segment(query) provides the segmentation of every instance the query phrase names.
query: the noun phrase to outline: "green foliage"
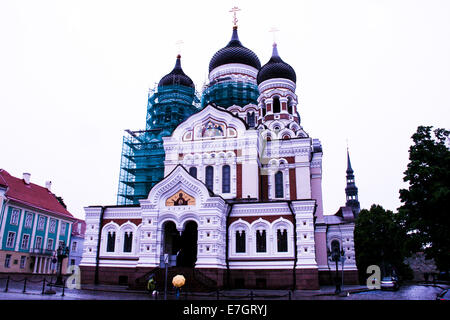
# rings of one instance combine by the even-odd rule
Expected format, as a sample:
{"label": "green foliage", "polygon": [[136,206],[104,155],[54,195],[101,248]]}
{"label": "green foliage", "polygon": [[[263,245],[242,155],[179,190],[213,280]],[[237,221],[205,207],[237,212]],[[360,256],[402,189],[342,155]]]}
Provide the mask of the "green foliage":
{"label": "green foliage", "polygon": [[369,265],[376,265],[380,266],[382,273],[390,273],[394,268],[397,273],[404,277],[409,274],[409,270],[403,263],[404,257],[404,253],[402,244],[405,239],[405,234],[403,229],[397,221],[397,215],[390,211],[385,209],[379,205],[373,204],[369,210],[365,209],[361,210],[356,220],[354,236],[356,259],[357,266],[359,271],[361,280],[367,278],[366,270]]}
{"label": "green foliage", "polygon": [[450,152],[448,146],[449,131],[444,129],[436,129],[432,131],[432,126],[419,126],[416,133],[412,137],[414,143],[409,150],[409,163],[405,172],[404,182],[409,182],[409,188],[400,190],[400,199],[403,204],[399,209],[399,217],[401,224],[408,236],[405,244],[408,251],[412,253],[419,251],[424,251],[428,258],[433,258],[440,270],[448,270],[450,266],[450,218],[449,214],[450,202]]}

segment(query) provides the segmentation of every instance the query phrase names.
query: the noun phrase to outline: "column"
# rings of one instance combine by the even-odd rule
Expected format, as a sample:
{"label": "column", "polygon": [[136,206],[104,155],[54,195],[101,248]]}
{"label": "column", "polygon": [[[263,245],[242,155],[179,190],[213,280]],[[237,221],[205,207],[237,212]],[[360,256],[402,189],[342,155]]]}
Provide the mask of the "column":
{"label": "column", "polygon": [[36,255],[35,260],[33,272],[34,274],[37,273],[37,266],[39,257],[37,256]]}
{"label": "column", "polygon": [[45,274],[46,272],[47,267],[47,263],[48,259],[46,258],[44,258],[43,268],[43,272],[41,272]]}

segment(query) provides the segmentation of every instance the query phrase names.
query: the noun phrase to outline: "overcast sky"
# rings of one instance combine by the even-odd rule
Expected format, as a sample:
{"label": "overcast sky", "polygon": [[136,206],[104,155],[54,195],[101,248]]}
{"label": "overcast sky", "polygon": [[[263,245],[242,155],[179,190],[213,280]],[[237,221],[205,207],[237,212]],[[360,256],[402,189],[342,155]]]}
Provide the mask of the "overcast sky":
{"label": "overcast sky", "polygon": [[[182,40],[182,67],[200,90],[207,77],[209,61],[215,52],[226,45],[231,37],[232,17],[229,11],[236,1],[62,1],[34,1],[0,0],[0,167],[20,178],[25,171],[31,173],[31,181],[44,186],[47,179],[53,182],[52,190],[63,198],[75,217],[84,218],[84,207],[90,205],[115,205],[116,201],[122,140],[125,129],[144,129],[148,90],[173,68],[177,51],[176,41]],[[362,209],[375,203],[393,211],[399,207],[398,190],[406,186],[402,177],[407,165],[411,137],[419,124],[450,128],[450,0],[324,1],[319,0],[287,1],[259,1],[241,0],[236,3],[243,10],[238,13],[239,36],[242,43],[256,53],[264,65],[270,57],[273,38],[269,30],[274,26],[280,30],[276,35],[280,56],[295,69],[297,76],[297,92],[302,126],[311,137],[320,139],[323,146],[323,196],[325,214],[334,214],[345,201],[346,139],[348,142]]]}

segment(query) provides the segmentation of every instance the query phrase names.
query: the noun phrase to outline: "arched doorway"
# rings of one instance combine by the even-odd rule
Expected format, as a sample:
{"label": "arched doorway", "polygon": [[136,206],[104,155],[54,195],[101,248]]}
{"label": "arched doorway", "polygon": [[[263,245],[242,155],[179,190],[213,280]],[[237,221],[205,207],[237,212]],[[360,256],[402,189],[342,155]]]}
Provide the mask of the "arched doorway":
{"label": "arched doorway", "polygon": [[168,263],[170,267],[176,266],[181,267],[194,267],[197,259],[197,247],[198,227],[196,221],[189,221],[185,224],[184,231],[180,234],[176,227],[175,223],[172,221],[168,221],[163,224],[161,266],[164,266],[164,255],[169,254],[169,259]]}
{"label": "arched doorway", "polygon": [[198,236],[197,223],[194,221],[188,221],[185,226],[184,230],[182,233],[180,240],[180,250],[177,257],[177,266],[184,267],[194,267],[197,259],[197,242]]}

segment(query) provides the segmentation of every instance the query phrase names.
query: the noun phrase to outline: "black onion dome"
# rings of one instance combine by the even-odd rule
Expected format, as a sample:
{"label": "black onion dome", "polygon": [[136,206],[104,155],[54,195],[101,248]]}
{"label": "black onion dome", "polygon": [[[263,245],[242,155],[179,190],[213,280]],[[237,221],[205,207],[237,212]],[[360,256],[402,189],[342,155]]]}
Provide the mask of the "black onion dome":
{"label": "black onion dome", "polygon": [[219,66],[231,63],[238,63],[248,65],[253,67],[259,70],[261,66],[260,60],[254,52],[247,48],[243,46],[239,40],[237,32],[237,27],[233,27],[233,32],[232,37],[230,41],[227,46],[221,49],[215,53],[210,62],[209,67],[209,73],[215,68]]}
{"label": "black onion dome", "polygon": [[258,85],[264,81],[269,79],[280,78],[288,79],[296,83],[296,74],[293,68],[288,64],[283,61],[278,54],[276,42],[273,46],[273,51],[271,59],[259,70],[257,77],[257,83]]}
{"label": "black onion dome", "polygon": [[177,84],[189,87],[195,88],[195,86],[191,78],[184,73],[181,67],[181,57],[182,56],[178,55],[174,69],[168,74],[163,77],[160,81],[158,85],[158,87],[173,85]]}

